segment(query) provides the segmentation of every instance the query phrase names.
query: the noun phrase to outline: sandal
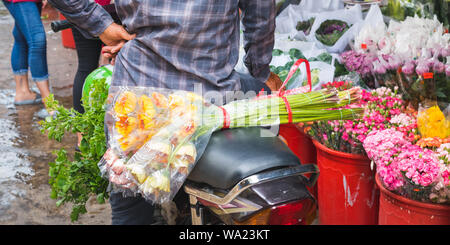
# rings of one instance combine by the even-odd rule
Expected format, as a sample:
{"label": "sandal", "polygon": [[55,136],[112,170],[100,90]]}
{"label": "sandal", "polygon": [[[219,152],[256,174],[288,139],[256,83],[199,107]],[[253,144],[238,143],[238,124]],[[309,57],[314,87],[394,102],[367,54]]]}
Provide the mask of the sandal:
{"label": "sandal", "polygon": [[36,95],[35,99],[21,101],[15,102],[17,101],[14,101],[14,105],[18,106],[23,105],[32,105],[41,104],[42,102],[42,96],[38,93],[36,93]]}

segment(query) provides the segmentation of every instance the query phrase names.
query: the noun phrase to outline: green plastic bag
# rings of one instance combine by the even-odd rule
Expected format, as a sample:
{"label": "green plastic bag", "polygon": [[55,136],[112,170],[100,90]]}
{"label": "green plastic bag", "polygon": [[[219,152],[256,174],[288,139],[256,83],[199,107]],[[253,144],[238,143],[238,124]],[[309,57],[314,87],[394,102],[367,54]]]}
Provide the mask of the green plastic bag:
{"label": "green plastic bag", "polygon": [[112,76],[113,72],[113,66],[108,64],[109,65],[102,66],[98,68],[88,75],[83,86],[82,95],[84,98],[85,94],[90,94],[92,85],[93,84],[99,81],[104,79],[108,85],[108,88],[111,83]]}

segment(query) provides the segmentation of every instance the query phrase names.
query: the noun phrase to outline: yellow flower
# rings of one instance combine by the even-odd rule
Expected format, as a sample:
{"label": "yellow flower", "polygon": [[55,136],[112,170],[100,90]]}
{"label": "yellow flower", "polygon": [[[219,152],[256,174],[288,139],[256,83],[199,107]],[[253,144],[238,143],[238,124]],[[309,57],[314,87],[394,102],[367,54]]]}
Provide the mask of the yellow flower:
{"label": "yellow flower", "polygon": [[140,107],[141,111],[145,116],[149,118],[153,118],[156,114],[156,111],[154,105],[152,101],[148,96],[144,95],[142,95],[139,99],[138,103]]}
{"label": "yellow flower", "polygon": [[433,106],[423,111],[420,111],[418,115],[418,125],[419,131],[423,138],[434,137],[445,138],[450,135],[450,121],[446,120],[445,116],[438,106]]}
{"label": "yellow flower", "polygon": [[183,107],[185,103],[184,98],[182,96],[174,94],[170,94],[172,95],[169,95],[169,103],[170,109],[173,109],[179,107]]}
{"label": "yellow flower", "polygon": [[136,129],[138,124],[138,120],[134,117],[121,117],[118,119],[120,120],[115,123],[115,127],[116,127],[118,133],[126,137],[127,136]]}
{"label": "yellow flower", "polygon": [[134,111],[136,107],[137,101],[136,95],[133,93],[128,91],[124,91],[126,92],[121,93],[116,102],[114,106],[114,110],[117,114],[122,115],[126,115]]}
{"label": "yellow flower", "polygon": [[[170,192],[170,180],[168,176],[164,173],[165,171],[163,170],[162,170],[154,172],[151,176],[148,177],[144,183],[144,186],[148,187],[146,188],[149,189],[158,189],[166,192]],[[150,187],[152,188],[147,188]]]}
{"label": "yellow flower", "polygon": [[145,167],[141,165],[136,164],[132,164],[126,166],[129,171],[131,172],[138,182],[142,184],[147,178],[148,177],[145,170]]}
{"label": "yellow flower", "polygon": [[152,118],[147,116],[147,114],[139,114],[138,117],[138,128],[145,131],[147,130],[154,129],[156,124],[155,125],[155,121]]}
{"label": "yellow flower", "polygon": [[187,92],[186,96],[189,101],[192,102],[199,101],[203,101],[203,98],[199,95],[196,94],[192,92]]}

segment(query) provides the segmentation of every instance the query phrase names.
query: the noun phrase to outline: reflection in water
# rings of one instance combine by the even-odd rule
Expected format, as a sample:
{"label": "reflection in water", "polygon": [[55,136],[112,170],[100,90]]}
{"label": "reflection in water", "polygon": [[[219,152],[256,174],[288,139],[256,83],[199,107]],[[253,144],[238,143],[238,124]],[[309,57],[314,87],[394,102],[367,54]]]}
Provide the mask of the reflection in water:
{"label": "reflection in water", "polygon": [[0,196],[0,220],[3,216],[2,213],[9,208],[10,202],[17,197],[21,197],[25,195],[26,191],[20,187],[19,183],[24,183],[30,179],[30,177],[34,175],[34,171],[30,162],[27,157],[27,151],[19,146],[21,142],[18,131],[8,109],[12,104],[14,97],[14,91],[8,90],[2,90],[0,93],[0,117]]}

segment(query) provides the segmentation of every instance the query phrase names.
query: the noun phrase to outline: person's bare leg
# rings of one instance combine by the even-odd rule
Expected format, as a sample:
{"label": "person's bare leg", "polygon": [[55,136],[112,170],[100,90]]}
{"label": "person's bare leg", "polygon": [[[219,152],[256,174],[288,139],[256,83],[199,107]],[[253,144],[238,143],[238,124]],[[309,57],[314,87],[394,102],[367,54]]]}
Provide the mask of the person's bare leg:
{"label": "person's bare leg", "polygon": [[20,102],[22,101],[35,99],[37,95],[33,92],[30,89],[28,81],[28,76],[29,75],[26,74],[22,75],[14,75],[14,79],[16,84],[16,89],[15,102]]}
{"label": "person's bare leg", "polygon": [[77,141],[78,139],[77,144],[78,148],[81,144],[82,137],[82,133],[79,133],[78,131],[77,136]]}
{"label": "person's bare leg", "polygon": [[39,90],[41,95],[43,99],[44,105],[46,99],[50,94],[49,81],[47,80],[43,81],[36,82],[36,85]]}

